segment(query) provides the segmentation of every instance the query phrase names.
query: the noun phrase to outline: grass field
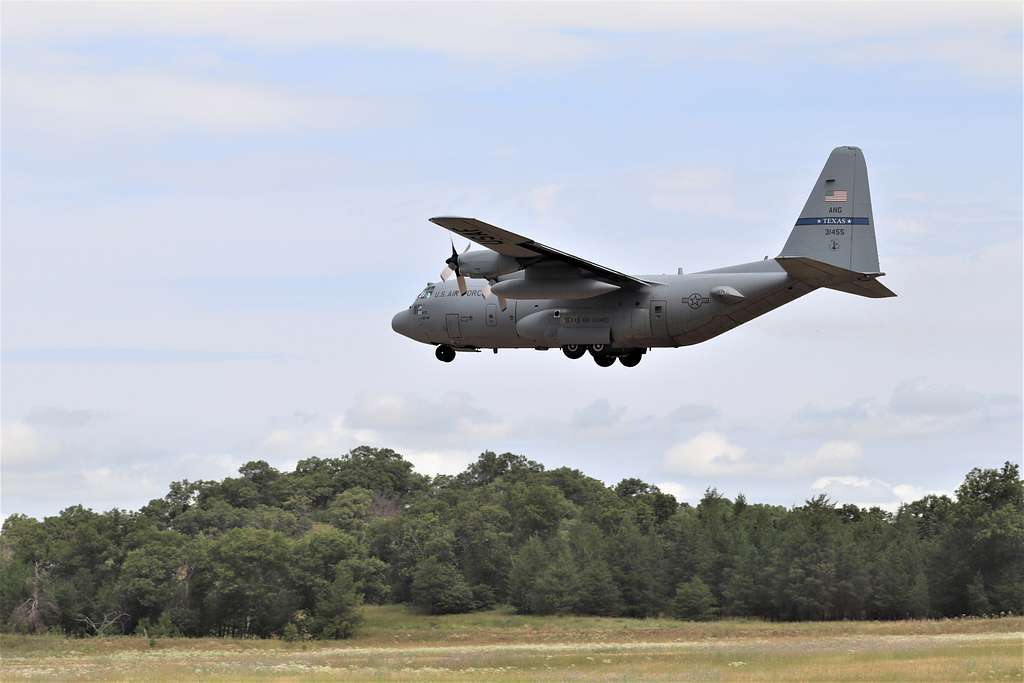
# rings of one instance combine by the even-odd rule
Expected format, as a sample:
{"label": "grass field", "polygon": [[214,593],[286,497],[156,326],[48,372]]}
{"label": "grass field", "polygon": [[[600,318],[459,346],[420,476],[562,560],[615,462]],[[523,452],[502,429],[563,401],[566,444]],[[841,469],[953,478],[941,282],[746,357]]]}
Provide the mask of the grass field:
{"label": "grass field", "polygon": [[274,640],[160,639],[151,646],[146,639],[127,637],[73,640],[56,637],[0,636],[0,676],[4,681],[42,679],[73,680],[334,680],[516,680],[909,681],[1024,680],[1024,618],[881,622],[843,622],[780,624],[755,621],[692,623],[663,619],[640,620],[570,617],[523,617],[504,610],[440,617],[419,616],[399,606],[366,607],[366,620],[356,637],[348,641],[288,643]]}

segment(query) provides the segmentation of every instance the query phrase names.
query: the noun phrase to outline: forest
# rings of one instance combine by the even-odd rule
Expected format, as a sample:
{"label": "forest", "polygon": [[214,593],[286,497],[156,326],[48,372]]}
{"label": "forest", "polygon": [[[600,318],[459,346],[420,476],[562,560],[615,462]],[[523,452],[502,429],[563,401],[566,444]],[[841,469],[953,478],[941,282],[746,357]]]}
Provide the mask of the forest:
{"label": "forest", "polygon": [[76,505],[42,521],[13,513],[0,531],[0,618],[4,630],[77,636],[108,635],[346,638],[359,628],[361,604],[408,603],[427,614],[462,613],[507,603],[523,614],[567,614],[647,617],[659,615],[694,620],[741,616],[774,620],[874,620],[1024,613],[1024,489],[1018,464],[969,471],[953,497],[930,495],[891,512],[836,502],[820,495],[792,508],[727,498],[711,487],[694,507],[636,478],[611,486],[571,468],[548,469],[520,455],[486,452],[457,476],[426,477],[394,450],[361,447],[337,458],[307,458],[283,473],[262,461],[249,462],[224,481],[178,481],[138,511],[115,510],[99,513]]}

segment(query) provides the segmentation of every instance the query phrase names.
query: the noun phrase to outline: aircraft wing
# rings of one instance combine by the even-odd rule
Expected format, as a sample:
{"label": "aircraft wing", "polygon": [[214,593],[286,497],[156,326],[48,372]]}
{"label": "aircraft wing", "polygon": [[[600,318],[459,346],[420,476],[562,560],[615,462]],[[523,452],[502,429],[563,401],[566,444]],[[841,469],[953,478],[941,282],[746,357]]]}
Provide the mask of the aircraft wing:
{"label": "aircraft wing", "polygon": [[600,279],[606,280],[619,285],[645,286],[652,283],[620,272],[547,246],[528,238],[505,230],[473,218],[459,217],[433,217],[430,221],[500,254],[521,259],[536,259],[535,262],[546,261],[558,261],[590,272]]}

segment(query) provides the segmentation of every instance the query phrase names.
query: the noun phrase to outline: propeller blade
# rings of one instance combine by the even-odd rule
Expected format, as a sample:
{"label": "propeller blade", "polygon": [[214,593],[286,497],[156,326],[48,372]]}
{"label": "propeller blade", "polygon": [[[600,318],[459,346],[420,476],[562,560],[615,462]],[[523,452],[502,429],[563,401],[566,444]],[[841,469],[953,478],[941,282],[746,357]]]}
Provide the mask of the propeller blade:
{"label": "propeller blade", "polygon": [[[457,279],[460,292],[461,295],[465,295],[468,290],[465,280],[465,277],[461,274],[459,264],[459,254],[454,244],[454,240],[450,238],[451,250],[451,256],[446,259],[446,267],[441,273],[441,280],[446,281],[454,273]],[[462,253],[466,253],[471,246],[468,242]]]}
{"label": "propeller blade", "polygon": [[442,281],[446,281],[454,273],[457,277],[460,274],[458,260],[458,253],[454,244],[454,240],[450,237],[451,255],[445,260],[446,266],[440,273],[440,277]]}

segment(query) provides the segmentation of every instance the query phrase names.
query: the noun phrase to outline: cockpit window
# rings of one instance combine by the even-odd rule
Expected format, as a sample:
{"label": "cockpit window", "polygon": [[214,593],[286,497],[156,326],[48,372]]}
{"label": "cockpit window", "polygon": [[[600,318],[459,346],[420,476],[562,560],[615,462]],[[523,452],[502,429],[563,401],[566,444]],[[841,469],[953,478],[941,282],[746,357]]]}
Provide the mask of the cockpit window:
{"label": "cockpit window", "polygon": [[434,285],[430,283],[417,297],[418,300],[427,299],[431,297],[434,290]]}

